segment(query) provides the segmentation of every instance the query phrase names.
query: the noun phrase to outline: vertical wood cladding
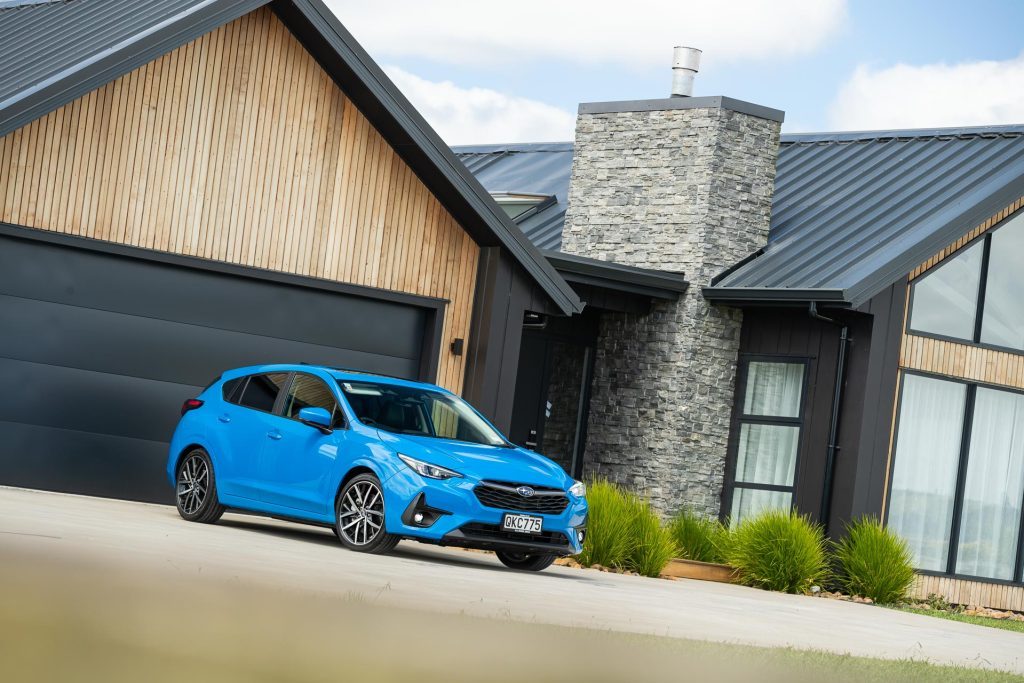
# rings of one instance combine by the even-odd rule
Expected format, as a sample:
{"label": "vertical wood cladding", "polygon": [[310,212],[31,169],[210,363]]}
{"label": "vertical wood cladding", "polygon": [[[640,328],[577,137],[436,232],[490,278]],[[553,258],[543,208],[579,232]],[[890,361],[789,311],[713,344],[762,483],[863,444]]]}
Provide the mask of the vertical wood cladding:
{"label": "vertical wood cladding", "polygon": [[479,251],[478,246],[269,9],[264,8],[238,19],[110,83],[0,139],[0,221],[261,268],[447,299],[438,383],[461,392],[465,358],[449,354],[447,340],[468,337]]}

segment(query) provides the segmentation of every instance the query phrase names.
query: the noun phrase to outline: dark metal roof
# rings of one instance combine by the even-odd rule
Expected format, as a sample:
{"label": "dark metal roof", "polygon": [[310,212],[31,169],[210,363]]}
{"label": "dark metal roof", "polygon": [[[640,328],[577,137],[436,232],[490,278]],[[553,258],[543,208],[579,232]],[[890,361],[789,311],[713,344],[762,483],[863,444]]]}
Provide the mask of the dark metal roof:
{"label": "dark metal roof", "polygon": [[513,192],[536,193],[555,197],[555,202],[545,206],[534,212],[516,219],[517,225],[539,249],[560,250],[572,163],[573,143],[536,143],[529,144],[459,146],[452,148],[459,158],[489,192]]}
{"label": "dark metal roof", "polygon": [[162,0],[158,3],[133,0],[69,0],[59,3],[25,4],[0,10],[0,137],[129,71],[263,5],[270,4],[275,12],[453,215],[481,245],[504,247],[563,313],[579,312],[583,306],[575,292],[513,223],[321,0]]}
{"label": "dark metal roof", "polygon": [[[702,290],[707,298],[730,303],[818,301],[857,307],[953,241],[1024,194],[1024,125],[785,135],[781,139],[768,245],[718,277]],[[566,190],[571,169],[571,142],[559,156],[535,153],[530,145],[487,146],[485,155],[491,161],[480,173],[480,179],[491,191],[527,190],[511,184],[520,178],[530,178],[530,166],[537,166],[536,178],[565,178]],[[565,207],[537,239],[540,247],[559,248]],[[481,165],[484,154],[458,147],[460,157]],[[516,174],[504,174],[500,166],[515,164]]]}
{"label": "dark metal roof", "polygon": [[683,274],[636,267],[581,256],[562,253],[557,251],[545,250],[544,254],[556,269],[567,281],[597,286],[602,288],[666,300],[676,300],[680,294],[686,291],[689,285]]}
{"label": "dark metal roof", "polygon": [[837,289],[846,303],[857,307],[953,241],[1024,194],[1024,125],[968,128],[785,135],[780,149],[768,246],[759,255],[717,279],[704,292],[707,298],[737,300],[785,297],[798,289],[824,294]]}

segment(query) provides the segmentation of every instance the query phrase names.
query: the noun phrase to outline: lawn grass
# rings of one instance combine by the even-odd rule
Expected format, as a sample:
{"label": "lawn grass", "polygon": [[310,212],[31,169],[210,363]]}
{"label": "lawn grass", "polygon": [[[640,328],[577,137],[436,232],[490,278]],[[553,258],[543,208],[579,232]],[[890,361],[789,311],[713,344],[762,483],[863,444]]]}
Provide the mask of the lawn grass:
{"label": "lawn grass", "polygon": [[17,681],[359,681],[475,682],[584,680],[588,683],[697,680],[818,681],[1020,681],[1024,678],[985,670],[931,665],[923,662],[881,660],[800,650],[763,648],[403,610],[378,604],[379,595],[351,594],[344,598],[299,594],[247,583],[243,575],[234,581],[142,574],[129,568],[100,572],[85,566],[56,566],[48,562],[21,563],[6,557],[0,565],[0,654],[4,680]]}
{"label": "lawn grass", "polygon": [[906,612],[925,615],[955,621],[983,626],[1024,633],[1024,622],[1018,621],[997,619],[941,610],[925,609],[919,609],[907,607],[901,607],[897,609]]}

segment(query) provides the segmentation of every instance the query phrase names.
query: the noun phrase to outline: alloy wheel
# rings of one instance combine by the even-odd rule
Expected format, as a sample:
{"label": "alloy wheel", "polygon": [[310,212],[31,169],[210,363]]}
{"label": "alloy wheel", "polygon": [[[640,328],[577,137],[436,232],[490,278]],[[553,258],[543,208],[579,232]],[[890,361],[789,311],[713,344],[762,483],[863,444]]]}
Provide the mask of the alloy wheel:
{"label": "alloy wheel", "polygon": [[202,506],[206,499],[210,484],[210,474],[208,465],[204,458],[197,454],[193,454],[186,459],[179,472],[177,487],[177,501],[180,508],[187,515],[195,514]]}
{"label": "alloy wheel", "polygon": [[384,500],[380,489],[374,482],[364,480],[355,483],[347,489],[343,498],[339,515],[338,529],[347,541],[354,545],[363,546],[373,541],[382,532],[384,517]]}

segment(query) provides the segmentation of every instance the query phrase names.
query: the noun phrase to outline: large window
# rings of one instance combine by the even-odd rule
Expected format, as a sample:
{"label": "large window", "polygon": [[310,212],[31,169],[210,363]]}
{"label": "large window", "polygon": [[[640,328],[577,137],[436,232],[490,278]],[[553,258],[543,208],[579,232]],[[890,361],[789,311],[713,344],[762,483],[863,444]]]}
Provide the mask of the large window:
{"label": "large window", "polygon": [[743,397],[738,416],[738,430],[730,516],[732,525],[765,509],[791,508],[801,428],[801,413],[806,363],[762,360],[750,360],[742,363],[740,385]]}
{"label": "large window", "polygon": [[1024,394],[909,373],[903,377],[887,524],[908,541],[919,569],[990,579],[1022,581],[1022,506],[1024,502]]}
{"label": "large window", "polygon": [[1024,214],[1020,214],[952,256],[913,284],[909,322],[911,332],[1019,350],[1024,350],[1024,272],[1020,265],[1020,256],[1024,251]]}

